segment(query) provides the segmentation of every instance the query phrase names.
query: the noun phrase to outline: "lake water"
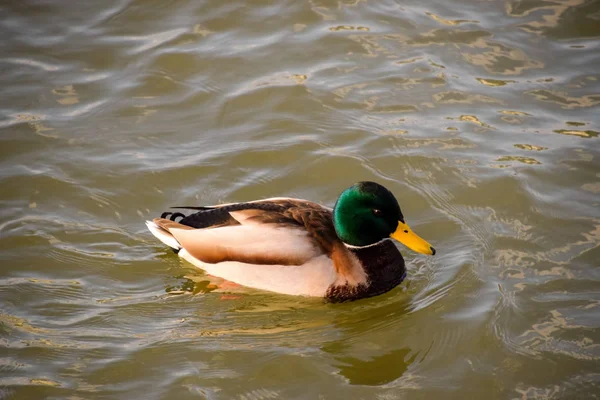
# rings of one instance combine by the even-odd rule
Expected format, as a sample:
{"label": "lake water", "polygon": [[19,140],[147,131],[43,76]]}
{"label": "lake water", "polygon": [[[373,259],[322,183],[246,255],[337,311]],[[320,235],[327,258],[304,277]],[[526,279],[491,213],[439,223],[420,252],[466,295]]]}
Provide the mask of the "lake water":
{"label": "lake water", "polygon": [[[600,397],[600,2],[583,0],[433,1],[282,1],[276,2],[111,0],[91,2],[26,0],[0,2],[0,252],[0,398],[31,399],[588,399]],[[177,257],[148,233],[143,222],[176,205],[202,205],[278,196],[306,198],[332,206],[341,190],[360,180],[374,180],[388,187],[398,198],[408,223],[437,249],[436,257],[421,256],[403,248],[409,277],[396,289],[375,298],[340,304],[237,288],[214,280]]]}

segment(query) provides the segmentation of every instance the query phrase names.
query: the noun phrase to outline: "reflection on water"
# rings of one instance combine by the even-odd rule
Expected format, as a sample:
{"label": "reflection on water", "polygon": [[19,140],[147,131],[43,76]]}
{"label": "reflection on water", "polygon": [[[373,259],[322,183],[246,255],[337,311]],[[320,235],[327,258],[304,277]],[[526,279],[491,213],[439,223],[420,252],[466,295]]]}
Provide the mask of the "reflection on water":
{"label": "reflection on water", "polygon": [[[61,0],[52,2],[6,2],[0,5],[0,31],[3,35],[0,83],[0,247],[3,251],[0,272],[0,398],[176,398],[464,398],[466,391],[474,398],[589,398],[599,391],[597,364],[600,357],[598,275],[600,253],[599,150],[600,63],[597,1],[418,2],[329,1],[263,3],[117,0],[82,4]],[[409,222],[439,250],[435,258],[423,258],[404,249],[409,278],[397,288],[376,298],[334,305],[315,299],[289,297],[243,288],[208,276],[179,259],[150,236],[142,223],[175,203],[200,205],[277,196],[295,196],[333,205],[340,191],[354,181],[377,180],[396,193]]]}
{"label": "reflection on water", "polygon": [[597,137],[599,133],[595,131],[589,130],[584,131],[580,130],[566,129],[559,129],[561,130],[556,130],[553,132],[559,133],[565,135],[571,135],[583,137],[587,138],[596,137]]}
{"label": "reflection on water", "polygon": [[[396,380],[402,377],[409,367],[415,360],[418,354],[410,355],[410,349],[403,349],[393,350],[385,349],[385,353],[370,360],[366,360],[350,357],[337,357],[338,363],[339,373],[346,378],[350,384],[361,385],[382,385]],[[333,348],[333,352],[339,353],[340,349]],[[323,351],[329,351],[325,347]]]}

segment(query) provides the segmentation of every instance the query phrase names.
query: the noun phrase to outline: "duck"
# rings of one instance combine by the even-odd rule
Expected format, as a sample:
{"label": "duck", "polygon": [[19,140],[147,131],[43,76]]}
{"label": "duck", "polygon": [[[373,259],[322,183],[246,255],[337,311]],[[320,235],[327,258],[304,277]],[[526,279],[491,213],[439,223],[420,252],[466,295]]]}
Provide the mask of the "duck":
{"label": "duck", "polygon": [[204,206],[177,206],[170,209],[190,210],[190,212],[166,212],[146,224],[151,233],[163,243],[173,249],[180,257],[209,274],[243,286],[287,295],[320,297],[330,302],[343,302],[380,295],[398,286],[406,277],[405,261],[392,239],[396,240],[417,253],[435,255],[436,251],[429,243],[417,235],[407,224],[395,196],[385,187],[375,182],[363,181],[354,184],[343,191],[338,198],[333,209],[308,200],[280,197],[253,201]]}

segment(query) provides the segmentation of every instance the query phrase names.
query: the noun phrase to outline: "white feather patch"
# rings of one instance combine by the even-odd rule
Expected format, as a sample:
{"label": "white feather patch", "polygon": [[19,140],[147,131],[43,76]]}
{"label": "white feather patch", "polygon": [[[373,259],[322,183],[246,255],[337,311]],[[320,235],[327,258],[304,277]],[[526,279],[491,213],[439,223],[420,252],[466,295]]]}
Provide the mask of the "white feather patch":
{"label": "white feather patch", "polygon": [[331,284],[335,282],[337,276],[331,259],[324,255],[312,259],[303,265],[296,266],[278,265],[256,265],[230,261],[213,264],[203,263],[192,256],[183,248],[178,255],[211,275],[223,278],[241,285],[258,289],[280,293],[284,294],[323,297]]}
{"label": "white feather patch", "polygon": [[152,234],[162,242],[173,249],[178,250],[182,248],[180,244],[171,234],[167,232],[152,221],[147,220],[146,225]]}

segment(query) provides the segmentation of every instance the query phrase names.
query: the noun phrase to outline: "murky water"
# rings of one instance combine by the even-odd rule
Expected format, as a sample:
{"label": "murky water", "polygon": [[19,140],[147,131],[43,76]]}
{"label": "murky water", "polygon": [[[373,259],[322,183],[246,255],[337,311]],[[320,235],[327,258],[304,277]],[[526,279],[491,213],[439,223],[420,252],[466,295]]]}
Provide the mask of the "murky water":
{"label": "murky water", "polygon": [[[0,3],[0,203],[0,336],[0,397],[20,399],[58,398],[357,399],[589,399],[600,395],[600,3],[596,1],[301,1],[269,2],[121,0],[92,2],[28,1]],[[401,286],[379,297],[343,304],[226,287],[213,291],[208,277],[171,253],[147,232],[143,222],[173,205],[239,201],[274,196],[295,196],[333,205],[339,192],[355,181],[378,180],[396,194],[410,225],[437,248],[438,256],[427,258],[404,250],[409,277]]]}

